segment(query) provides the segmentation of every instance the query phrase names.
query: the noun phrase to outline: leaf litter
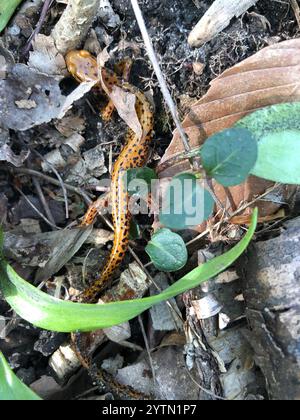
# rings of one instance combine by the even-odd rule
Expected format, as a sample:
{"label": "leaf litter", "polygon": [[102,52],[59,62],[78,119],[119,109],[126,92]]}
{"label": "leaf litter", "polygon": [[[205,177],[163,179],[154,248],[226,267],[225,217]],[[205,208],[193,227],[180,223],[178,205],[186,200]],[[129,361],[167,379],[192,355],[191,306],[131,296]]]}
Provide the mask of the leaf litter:
{"label": "leaf litter", "polygon": [[[16,90],[9,94],[12,99],[7,105],[12,112],[18,112],[18,118],[25,123],[13,126],[16,119],[9,122],[12,127],[7,144],[15,158],[23,157],[17,140],[25,139],[27,143],[41,151],[43,156],[56,168],[55,160],[51,160],[51,152],[56,157],[61,166],[57,166],[64,180],[83,186],[82,180],[90,177],[88,184],[97,189],[97,178],[102,176],[95,166],[92,154],[97,154],[101,165],[110,147],[112,158],[118,153],[125,126],[117,130],[115,122],[104,127],[98,124],[96,133],[94,129],[96,125],[91,129],[91,120],[99,119],[97,105],[94,117],[88,110],[94,106],[93,102],[87,106],[88,102],[81,100],[93,87],[82,84],[67,97],[59,82],[64,74],[64,66],[49,37],[37,36],[24,76],[30,71],[33,83],[44,87],[42,76],[46,76],[54,97],[50,110],[46,109],[47,99],[45,93],[36,91],[33,99],[27,89],[28,85],[21,89],[15,85]],[[154,1],[150,4],[145,4],[145,12],[150,11],[148,15],[156,30],[154,38],[155,47],[159,53],[164,71],[175,96],[182,94],[188,96],[189,102],[194,101],[195,96],[200,97],[206,88],[212,74],[219,74],[219,68],[223,69],[238,61],[258,48],[272,41],[268,30],[264,29],[261,34],[255,33],[254,37],[257,45],[253,47],[253,22],[257,20],[249,16],[243,17],[243,22],[234,22],[228,32],[222,34],[212,43],[192,52],[186,48],[186,34],[191,28],[191,17],[185,14],[184,18],[175,10],[179,2],[171,0],[177,22],[174,28],[173,15],[161,16],[161,2]],[[11,198],[15,196],[12,187],[2,183],[0,187],[4,186],[4,191],[0,196],[1,218],[3,213],[7,222],[6,229],[15,228],[14,223],[25,228],[23,232],[11,232],[11,235],[17,235],[20,246],[20,252],[16,261],[22,263],[22,250],[23,252],[23,263],[36,264],[35,252],[41,256],[41,266],[37,265],[41,279],[52,276],[50,283],[56,284],[55,271],[60,267],[62,260],[58,247],[66,235],[66,241],[61,254],[67,249],[70,259],[76,250],[74,241],[83,240],[76,235],[76,228],[63,231],[45,232],[46,228],[38,217],[32,223],[33,210],[26,206],[22,197],[12,209]],[[163,390],[163,397],[178,395],[178,383],[185,383],[180,397],[189,397],[193,391],[196,399],[199,389],[192,381],[188,381],[186,374],[183,382],[179,381],[185,366],[182,362],[183,341],[177,351],[173,351],[174,345],[171,340],[168,351],[155,354],[156,369],[160,372],[158,380]],[[155,82],[149,76],[151,69],[145,73],[143,67],[145,63],[144,57],[140,57],[143,53],[143,46],[139,41],[132,26],[132,17],[128,1],[113,2],[114,9],[123,17],[123,13],[128,14],[124,22],[127,39],[123,39],[124,31],[119,42],[122,51],[121,44],[129,46],[138,57],[139,69],[141,73],[140,84],[149,87],[154,94],[154,98],[158,97]],[[128,372],[123,371],[125,376],[124,383],[138,384],[137,388],[141,387],[147,382],[149,390],[154,388],[147,356],[141,358],[145,363],[135,370],[135,365],[127,366]],[[168,134],[165,130],[169,122],[160,104],[156,101],[158,105],[157,122],[158,140],[155,144],[155,153],[163,154]],[[30,32],[32,18],[27,15],[28,23],[24,25],[24,17],[15,23],[13,28],[9,28],[10,45],[22,46],[24,34]],[[235,200],[238,205],[265,190],[265,184],[261,185],[259,179],[236,192]],[[21,183],[24,190],[37,207],[39,200],[31,184],[31,178],[27,175],[19,175],[11,169],[8,182]],[[111,32],[106,28],[97,25],[95,29],[96,38],[101,33],[101,44],[111,43],[119,38],[118,31]],[[132,277],[126,270],[126,278],[131,278],[132,288],[127,289],[128,294],[133,294],[136,289],[135,281],[139,279],[144,286],[141,295],[147,290],[148,285],[141,270],[137,266]],[[82,199],[70,194],[68,198],[72,220],[84,212]],[[68,269],[78,263],[77,281],[81,276],[81,267],[88,251],[84,246],[82,251],[69,261],[66,276],[70,275]],[[59,187],[55,189],[43,183],[43,188],[48,199],[61,205],[62,210],[63,200]],[[286,200],[288,186],[278,186],[276,196],[277,210]],[[0,59],[3,81],[15,64],[5,57]],[[61,216],[64,212],[56,210],[52,207],[52,212],[60,227],[65,227],[67,220]],[[155,349],[161,339],[153,333],[153,327],[149,324],[150,345]],[[101,231],[98,240],[100,246],[107,245],[107,241],[112,240],[112,234],[106,231],[106,235]],[[55,176],[47,164],[34,158],[33,163],[35,169],[43,167],[51,176]],[[191,2],[180,1],[178,10],[183,8],[192,10]],[[217,353],[227,346],[225,338],[220,344],[213,347]],[[234,384],[236,378],[235,363],[228,374],[232,374],[230,384]],[[93,244],[95,230],[89,235],[86,243],[97,246],[96,240]],[[225,95],[219,99],[226,101],[226,96],[230,96],[225,82],[220,90],[224,89]],[[201,4],[195,14],[195,23],[205,7]],[[186,356],[194,361],[203,356],[197,353]],[[235,355],[227,354],[224,363],[230,364]],[[22,163],[18,161],[25,168],[31,162],[32,154]],[[175,379],[172,383],[165,378],[172,373]],[[59,11],[54,8],[53,13],[54,20],[58,17]],[[16,83],[22,86],[23,78],[21,74]],[[101,146],[100,143],[113,142],[113,146]],[[59,98],[59,109],[55,109],[54,102]],[[134,115],[134,105],[132,101],[130,118]],[[164,28],[162,24],[164,18],[168,33],[163,32]],[[100,253],[103,261],[106,252],[101,248]],[[242,215],[240,220],[244,223],[248,215]],[[174,369],[174,361],[178,362],[180,369]],[[29,237],[32,247],[25,248]],[[98,49],[100,45],[94,38],[94,43]],[[268,210],[265,221],[273,211]],[[91,150],[91,159],[85,153]],[[251,371],[249,383],[254,379]],[[12,36],[17,29],[20,35]],[[127,97],[118,100],[126,103]],[[227,299],[227,305],[231,304],[233,300]],[[215,340],[212,332],[210,341]],[[213,119],[211,113],[208,125]],[[40,386],[41,393],[46,386]],[[56,252],[51,252],[52,244]],[[9,206],[7,206],[7,197],[9,197]],[[25,230],[34,230],[31,234]],[[186,59],[190,53],[192,58]],[[246,380],[242,388],[247,386]],[[51,397],[51,389],[47,395]],[[187,128],[192,131],[192,126]],[[278,8],[284,7],[278,4]],[[188,22],[184,21],[188,16]],[[102,240],[102,234],[106,239]],[[88,100],[92,99],[90,94]],[[263,203],[270,206],[268,202]],[[52,260],[51,264],[47,265]]]}

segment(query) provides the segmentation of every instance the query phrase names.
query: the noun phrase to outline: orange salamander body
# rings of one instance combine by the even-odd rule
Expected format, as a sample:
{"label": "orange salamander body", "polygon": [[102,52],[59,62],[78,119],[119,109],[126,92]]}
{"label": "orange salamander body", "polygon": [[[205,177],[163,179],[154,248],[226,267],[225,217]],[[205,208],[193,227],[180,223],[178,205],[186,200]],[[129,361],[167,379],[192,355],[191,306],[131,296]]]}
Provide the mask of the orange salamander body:
{"label": "orange salamander body", "polygon": [[[115,270],[119,266],[123,259],[128,248],[129,242],[129,233],[131,217],[128,207],[128,195],[126,186],[124,182],[124,175],[127,169],[141,167],[146,163],[153,132],[153,122],[154,120],[152,106],[146,98],[144,94],[128,83],[124,83],[112,72],[102,68],[102,79],[109,92],[116,85],[129,92],[133,93],[136,97],[136,112],[141,125],[143,134],[140,139],[131,129],[126,137],[126,143],[123,149],[114,165],[112,176],[111,190],[110,194],[112,209],[112,216],[115,236],[113,246],[108,260],[102,271],[100,278],[96,280],[92,286],[84,292],[82,300],[85,302],[95,302],[98,296],[107,284]],[[73,51],[67,54],[66,60],[67,66],[69,71],[77,81],[83,82],[99,80],[96,60],[91,54],[86,51]],[[97,211],[91,208],[85,221],[86,224],[92,221]],[[113,111],[113,106],[110,102],[112,109]]]}

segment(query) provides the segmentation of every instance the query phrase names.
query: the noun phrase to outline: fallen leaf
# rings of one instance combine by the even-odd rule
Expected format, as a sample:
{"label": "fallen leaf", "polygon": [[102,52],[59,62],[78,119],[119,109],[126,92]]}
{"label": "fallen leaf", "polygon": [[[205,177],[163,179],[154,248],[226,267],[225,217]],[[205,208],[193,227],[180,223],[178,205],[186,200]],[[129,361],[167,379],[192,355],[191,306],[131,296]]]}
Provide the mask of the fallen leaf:
{"label": "fallen leaf", "polygon": [[74,103],[80,99],[94,87],[98,82],[97,81],[94,81],[90,82],[86,82],[80,83],[76,89],[72,91],[72,93],[68,96],[63,98],[65,98],[63,105],[59,111],[57,117],[58,119],[62,119],[66,114],[72,107]]}
{"label": "fallen leaf", "polygon": [[[52,119],[56,118],[59,110],[66,98],[61,93],[58,81],[53,78],[40,73],[35,72],[25,65],[21,64],[17,64],[7,69],[7,78],[0,81],[0,125],[6,128],[23,131],[31,128],[37,125],[48,122]],[[16,103],[25,100],[33,101],[37,104],[35,108],[29,109],[19,108]]]}
{"label": "fallen leaf", "polygon": [[12,151],[10,147],[7,145],[3,145],[5,146],[0,147],[0,161],[5,161],[10,163],[17,167],[21,167],[29,155],[29,152],[23,151],[21,152],[19,156],[15,155]]}
{"label": "fallen leaf", "polygon": [[134,132],[141,139],[143,132],[141,125],[137,115],[135,106],[136,104],[136,95],[124,90],[118,86],[114,86],[109,94],[110,98],[114,104],[117,110],[119,115]]}
{"label": "fallen leaf", "polygon": [[63,55],[59,53],[55,45],[54,39],[50,36],[46,36],[39,33],[35,38],[33,42],[33,50],[30,54],[28,62],[28,66],[33,69],[45,74],[50,75],[56,76],[60,79],[63,78],[67,71],[66,68],[66,64]]}
{"label": "fallen leaf", "polygon": [[61,120],[56,122],[55,125],[56,129],[65,137],[69,138],[70,137],[74,134],[78,133],[80,134],[84,132],[85,128],[85,119],[77,115],[71,115],[65,117]]}
{"label": "fallen leaf", "polygon": [[[285,209],[280,209],[276,214],[268,216],[263,217],[259,217],[258,220],[259,223],[272,222],[276,220],[285,218],[286,217],[286,213]],[[240,216],[236,216],[231,219],[231,223],[240,225],[242,224],[246,225],[250,225],[251,223],[251,215],[244,215]]]}
{"label": "fallen leaf", "polygon": [[8,130],[2,129],[0,126],[0,161],[5,161],[10,163],[17,167],[21,167],[29,155],[29,151],[23,151],[18,155],[14,154],[14,153],[11,149],[8,143],[9,143],[10,138]]}
{"label": "fallen leaf", "polygon": [[[36,232],[24,232],[26,230],[30,231],[32,223],[28,226],[25,225],[25,221],[23,219],[22,228],[23,232],[13,231],[9,231],[5,233],[4,248],[4,253],[6,257],[23,264],[33,267],[38,267],[43,268],[53,256],[57,252],[57,248],[61,247],[64,248],[61,243],[62,239],[66,239],[66,243],[70,242],[70,238],[75,242],[74,237],[78,239],[78,230],[74,229],[72,230],[49,232],[44,233]],[[38,229],[38,225],[34,225],[34,229]],[[26,223],[28,223],[28,219],[26,219]]]}
{"label": "fallen leaf", "polygon": [[[299,84],[300,68],[300,39],[294,39],[267,47],[239,64],[227,70],[212,82],[208,93],[193,106],[190,112],[185,118],[182,125],[189,138],[191,149],[196,149],[203,144],[208,137],[218,132],[231,127],[244,116],[261,108],[279,103],[295,102],[300,101],[300,88]],[[232,195],[234,203],[237,208],[242,204],[249,202],[258,197],[275,184],[262,179],[252,176],[243,184],[229,189]],[[184,151],[179,134],[175,131],[172,141],[161,161],[158,170],[160,178],[169,177],[190,169],[189,161],[184,160],[168,165],[168,160],[175,157]],[[277,212],[281,206],[280,203],[269,201],[257,201],[260,217],[268,216]],[[295,192],[295,186],[281,185],[279,194],[284,202],[288,201]],[[228,199],[223,187],[214,182],[215,193],[223,205],[228,207]],[[248,214],[252,211],[248,209],[242,214]]]}

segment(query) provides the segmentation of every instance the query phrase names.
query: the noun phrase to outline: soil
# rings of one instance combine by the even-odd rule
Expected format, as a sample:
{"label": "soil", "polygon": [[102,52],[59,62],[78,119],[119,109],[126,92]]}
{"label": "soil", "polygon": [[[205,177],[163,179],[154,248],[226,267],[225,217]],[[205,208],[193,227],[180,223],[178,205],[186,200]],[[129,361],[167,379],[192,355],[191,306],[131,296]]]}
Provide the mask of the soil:
{"label": "soil", "polygon": [[[213,1],[171,0],[141,0],[140,4],[164,74],[182,116],[188,111],[192,103],[206,93],[212,80],[226,69],[250,56],[267,45],[298,36],[299,31],[292,8],[287,2],[262,0],[241,17],[233,20],[227,29],[210,42],[198,49],[191,49],[186,42],[188,34]],[[133,55],[134,61],[131,77],[132,83],[152,95],[156,106],[155,143],[150,166],[155,166],[158,157],[162,156],[172,137],[173,123],[166,110],[153,72],[142,43],[140,33],[131,8],[129,0],[112,0],[112,6],[121,18],[122,24],[118,30],[107,31],[114,39],[113,45],[117,45],[122,39],[137,44],[140,50],[137,54],[131,49],[117,53],[114,58],[116,62],[125,55]],[[16,325],[12,324],[12,331],[6,339],[0,339],[0,347],[16,372],[29,385],[44,375],[51,375],[48,365],[49,356],[59,347],[66,337],[60,334],[48,334],[22,321]],[[105,127],[83,99],[75,105],[75,112],[85,117],[87,124],[83,152],[92,148],[101,143],[107,143],[116,140],[113,146],[113,158],[117,156],[122,146],[125,124],[116,117]],[[50,149],[44,126],[21,133],[12,133],[19,145],[21,140],[34,147],[44,156]],[[0,162],[0,196],[6,196],[9,215],[20,200],[12,186],[12,182],[19,182],[9,172],[1,170]],[[53,6],[54,11],[48,15],[42,33],[48,34],[58,18],[62,6]],[[68,397],[73,398],[93,385],[88,378],[67,391]],[[19,52],[26,42],[26,37],[20,35],[20,45],[11,49],[16,61],[27,60],[20,57]],[[0,299],[0,316],[12,319],[12,314],[5,302]],[[66,79],[61,83],[65,92],[71,91],[75,84],[70,79]],[[197,76],[192,65],[196,63],[204,63],[204,72]],[[123,355],[127,361],[132,361],[136,353],[126,350]],[[76,212],[81,203],[74,203],[71,216],[76,220]],[[93,94],[89,94],[90,103],[97,108],[97,101]],[[24,193],[34,193],[32,185],[23,187]],[[143,221],[148,236],[150,229],[150,221]],[[104,150],[107,164],[109,157],[109,145]],[[33,15],[31,25],[35,26],[37,17]],[[140,241],[136,250],[142,249],[144,242]],[[66,220],[59,220],[60,226],[65,227]],[[40,223],[45,232],[49,229],[43,222]],[[21,274],[26,274],[23,268],[17,265]],[[123,267],[125,267],[131,257],[127,257]],[[102,26],[100,22],[95,22],[94,27]],[[14,227],[8,216],[8,225]],[[141,334],[137,340],[142,342]]]}

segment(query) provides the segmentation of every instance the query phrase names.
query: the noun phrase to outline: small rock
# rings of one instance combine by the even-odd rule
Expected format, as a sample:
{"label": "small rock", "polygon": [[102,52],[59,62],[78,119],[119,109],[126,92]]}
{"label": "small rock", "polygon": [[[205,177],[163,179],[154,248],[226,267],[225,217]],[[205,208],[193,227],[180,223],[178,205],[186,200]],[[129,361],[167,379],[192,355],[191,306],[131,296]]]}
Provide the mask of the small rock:
{"label": "small rock", "polygon": [[204,71],[205,66],[206,65],[200,62],[194,62],[193,65],[193,69],[195,74],[198,76],[202,75]]}
{"label": "small rock", "polygon": [[64,343],[66,339],[66,335],[53,332],[45,331],[41,331],[39,338],[34,345],[34,350],[41,353],[42,354],[47,357],[51,355]]}
{"label": "small rock", "polygon": [[116,357],[103,360],[101,367],[106,371],[112,375],[115,376],[120,368],[122,368],[124,361],[124,359],[119,353]]}

